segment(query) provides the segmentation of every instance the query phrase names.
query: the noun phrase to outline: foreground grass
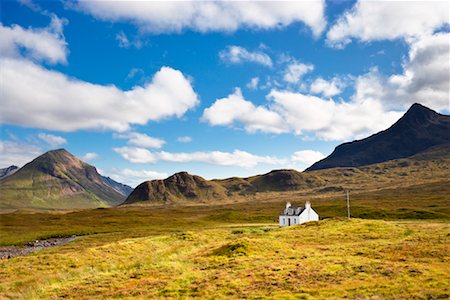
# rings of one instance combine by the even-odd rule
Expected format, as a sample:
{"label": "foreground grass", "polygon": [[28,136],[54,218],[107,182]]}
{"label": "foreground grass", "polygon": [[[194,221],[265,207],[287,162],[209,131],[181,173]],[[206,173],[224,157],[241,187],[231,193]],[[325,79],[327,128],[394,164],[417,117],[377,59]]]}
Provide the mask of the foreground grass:
{"label": "foreground grass", "polygon": [[176,230],[145,237],[110,239],[104,237],[115,233],[81,237],[75,241],[62,247],[49,249],[27,256],[0,262],[0,295],[6,298],[38,299],[47,298],[97,299],[102,298],[181,298],[198,297],[208,299],[250,298],[311,299],[355,298],[394,299],[447,299],[450,295],[448,284],[450,280],[449,266],[449,225],[445,222],[423,221],[395,221],[330,219],[288,228],[278,228],[274,226],[248,225],[235,223],[228,226],[215,224],[207,218],[205,222],[211,226],[207,230],[195,225],[189,230]]}

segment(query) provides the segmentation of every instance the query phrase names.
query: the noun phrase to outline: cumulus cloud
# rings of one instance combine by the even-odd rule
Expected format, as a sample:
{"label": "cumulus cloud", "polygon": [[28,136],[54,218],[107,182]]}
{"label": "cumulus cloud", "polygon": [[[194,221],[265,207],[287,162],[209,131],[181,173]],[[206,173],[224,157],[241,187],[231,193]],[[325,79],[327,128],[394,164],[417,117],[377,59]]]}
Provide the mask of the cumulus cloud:
{"label": "cumulus cloud", "polygon": [[42,148],[36,145],[17,141],[5,140],[0,140],[0,168],[7,167],[13,165],[22,166],[35,158],[40,155],[44,152]]}
{"label": "cumulus cloud", "polygon": [[66,63],[68,51],[66,42],[62,33],[63,21],[54,16],[53,15],[51,24],[47,28],[31,29],[25,29],[18,25],[4,26],[0,23],[0,52],[2,57],[7,57],[16,58],[24,55],[32,59],[40,61],[45,61],[53,64],[58,63]]}
{"label": "cumulus cloud", "polygon": [[387,128],[395,122],[403,114],[395,111],[386,111],[380,101],[368,99],[358,102],[354,101],[344,102],[338,102],[304,94],[285,91],[272,90],[268,97],[274,103],[273,107],[276,112],[281,115],[292,131],[299,135],[310,132],[314,133],[317,138],[325,140],[345,140],[365,137],[370,134],[374,133]]}
{"label": "cumulus cloud", "polygon": [[183,137],[179,137],[178,136],[177,141],[183,143],[188,143],[192,142],[192,138],[188,136],[181,136]]}
{"label": "cumulus cloud", "polygon": [[384,102],[391,107],[393,106],[392,99],[397,99],[405,108],[415,102],[419,102],[432,108],[437,110],[450,109],[450,39],[450,33],[438,33],[433,35],[420,38],[411,42],[408,59],[403,66],[403,73],[391,75],[383,85],[386,91]]}
{"label": "cumulus cloud", "polygon": [[292,161],[298,163],[309,166],[318,161],[326,157],[325,156],[325,155],[318,151],[310,150],[302,150],[300,151],[294,152],[294,153],[291,158]]}
{"label": "cumulus cloud", "polygon": [[379,100],[388,109],[401,109],[405,110],[415,102],[421,103],[435,110],[442,111],[450,108],[450,66],[448,62],[450,59],[450,33],[438,33],[431,36],[423,37],[410,43],[410,48],[408,56],[403,65],[403,72],[399,74],[393,74],[389,76],[381,74],[377,68],[373,68],[366,74],[357,77],[355,84],[355,93],[354,97],[355,101],[361,101],[365,99]]}
{"label": "cumulus cloud", "polygon": [[216,100],[210,107],[205,109],[203,113],[202,120],[207,122],[211,125],[231,125],[236,122],[244,124],[245,128],[248,132],[254,132],[258,131],[276,133],[281,133],[287,131],[284,121],[279,114],[263,106],[255,106],[252,102],[248,101],[244,98],[240,89],[236,88],[235,92],[224,98]]}
{"label": "cumulus cloud", "polygon": [[[55,17],[50,26],[42,29],[24,29],[16,25],[10,27],[0,26],[0,45],[1,49],[0,66],[2,73],[0,104],[2,108],[0,123],[5,123],[52,130],[67,131],[98,129],[105,129],[117,131],[127,131],[132,124],[143,125],[151,121],[172,117],[181,117],[188,110],[196,106],[199,102],[197,95],[193,89],[191,83],[180,71],[167,67],[162,67],[145,86],[135,86],[130,90],[124,91],[113,85],[99,85],[69,77],[57,71],[50,71],[32,60],[37,59],[47,60],[52,63],[65,62],[67,53],[66,46],[62,32],[62,21]],[[33,97],[30,97],[29,90],[33,91]]]}
{"label": "cumulus cloud", "polygon": [[310,88],[310,92],[314,94],[320,94],[327,97],[332,97],[341,93],[342,92],[339,87],[341,85],[339,81],[335,78],[331,79],[333,80],[328,81],[320,77],[319,77],[311,84]]}
{"label": "cumulus cloud", "polygon": [[148,180],[163,179],[168,177],[168,173],[154,171],[150,170],[136,170],[125,168],[127,169],[115,169],[107,173],[107,177],[108,176],[115,180],[119,182],[125,183],[133,187],[135,187],[139,184],[143,182]]}
{"label": "cumulus cloud", "polygon": [[311,95],[283,90],[273,90],[267,95],[268,103],[263,106],[256,106],[251,102],[244,99],[240,90],[236,89],[235,93],[225,98],[217,100],[211,107],[205,109],[202,119],[212,125],[232,126],[242,125],[249,133],[257,131],[275,133],[293,132],[298,135],[313,133],[317,138],[325,140],[343,140],[364,137],[368,135],[387,128],[391,125],[402,115],[398,111],[386,111],[379,100],[369,98],[358,101],[354,100],[347,102],[338,102],[331,100],[327,100]]}
{"label": "cumulus cloud", "polygon": [[[59,72],[48,70],[29,61],[6,58],[1,58],[0,65],[2,72],[2,95],[0,102],[3,112],[0,118],[0,123],[6,123],[52,130],[65,131],[73,131],[83,129],[105,129],[119,131],[127,131],[132,123],[142,125],[150,121],[159,120],[170,117],[180,117],[188,110],[196,106],[199,102],[197,95],[194,91],[189,80],[179,71],[168,67],[162,67],[145,86],[135,86],[132,90],[124,91],[112,85],[99,85],[71,78]],[[33,98],[29,94],[29,90],[33,90]]]}
{"label": "cumulus cloud", "polygon": [[85,154],[81,157],[81,160],[86,161],[90,161],[98,158],[100,156],[97,153],[93,152],[89,152]]}
{"label": "cumulus cloud", "polygon": [[127,144],[140,147],[147,148],[160,148],[166,143],[164,140],[150,136],[145,134],[134,132],[127,132],[129,133],[115,134],[114,135],[115,138],[119,138],[128,139]]}
{"label": "cumulus cloud", "polygon": [[156,155],[148,150],[143,148],[133,147],[117,147],[112,149],[114,150],[114,151],[122,156],[123,158],[132,163],[154,163],[158,161],[157,155]]}
{"label": "cumulus cloud", "polygon": [[43,133],[39,133],[38,136],[38,138],[42,140],[52,147],[57,147],[59,146],[67,143],[67,140],[64,138],[63,137],[50,134]]}
{"label": "cumulus cloud", "polygon": [[263,29],[270,29],[282,27],[298,22],[302,22],[310,28],[316,37],[322,32],[326,25],[324,14],[325,1],[292,1],[280,2],[258,1],[237,2],[233,1],[179,1],[155,2],[151,1],[143,2],[102,1],[78,1],[77,8],[103,20],[125,22],[131,21],[139,27],[141,31],[157,34],[162,33],[176,33],[186,30],[205,32],[217,31],[232,32],[240,28]]}
{"label": "cumulus cloud", "polygon": [[356,3],[352,9],[343,14],[327,33],[327,42],[331,45],[338,47],[342,47],[351,42],[352,38],[356,38],[365,41],[384,40],[386,39],[391,40],[401,38],[415,38],[430,35],[437,29],[449,23],[449,1],[411,1],[407,2],[399,1],[360,1]]}
{"label": "cumulus cloud", "polygon": [[314,70],[314,66],[310,64],[305,64],[297,62],[296,62],[289,64],[286,68],[283,78],[286,82],[294,84],[299,82],[304,75]]}
{"label": "cumulus cloud", "polygon": [[264,52],[258,51],[251,52],[244,48],[239,46],[228,46],[226,50],[219,51],[219,56],[222,61],[230,63],[237,64],[245,62],[250,62],[260,64],[265,66],[272,67],[273,63],[270,57]]}
{"label": "cumulus cloud", "polygon": [[232,152],[212,151],[206,152],[176,153],[163,151],[155,152],[151,152],[146,149],[127,147],[113,148],[113,150],[120,154],[123,158],[132,163],[154,163],[160,161],[181,163],[194,162],[199,162],[224,166],[238,166],[246,168],[252,168],[259,164],[278,164],[285,163],[285,160],[270,156],[258,156],[245,151],[237,150]]}

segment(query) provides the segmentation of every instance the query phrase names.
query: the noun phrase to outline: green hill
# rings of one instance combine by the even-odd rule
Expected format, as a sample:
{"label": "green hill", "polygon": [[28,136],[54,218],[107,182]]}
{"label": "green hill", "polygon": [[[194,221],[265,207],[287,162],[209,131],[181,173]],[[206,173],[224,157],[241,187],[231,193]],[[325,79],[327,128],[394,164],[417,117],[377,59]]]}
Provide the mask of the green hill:
{"label": "green hill", "polygon": [[0,181],[0,208],[30,208],[53,209],[70,209],[104,207],[108,207],[118,205],[124,201],[125,196],[121,194],[105,183],[101,175],[97,172],[96,168],[82,161],[63,149],[59,149],[45,153],[24,166],[16,172]]}

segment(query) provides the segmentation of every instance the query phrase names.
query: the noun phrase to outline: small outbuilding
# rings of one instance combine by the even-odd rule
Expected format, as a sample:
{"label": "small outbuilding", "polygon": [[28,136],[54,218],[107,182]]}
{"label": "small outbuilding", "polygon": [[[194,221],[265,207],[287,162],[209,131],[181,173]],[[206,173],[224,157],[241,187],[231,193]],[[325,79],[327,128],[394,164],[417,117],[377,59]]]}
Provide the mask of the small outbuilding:
{"label": "small outbuilding", "polygon": [[311,202],[307,201],[304,207],[296,206],[292,206],[290,202],[286,203],[286,208],[282,211],[279,217],[279,226],[290,226],[312,221],[319,221],[319,216],[311,207]]}

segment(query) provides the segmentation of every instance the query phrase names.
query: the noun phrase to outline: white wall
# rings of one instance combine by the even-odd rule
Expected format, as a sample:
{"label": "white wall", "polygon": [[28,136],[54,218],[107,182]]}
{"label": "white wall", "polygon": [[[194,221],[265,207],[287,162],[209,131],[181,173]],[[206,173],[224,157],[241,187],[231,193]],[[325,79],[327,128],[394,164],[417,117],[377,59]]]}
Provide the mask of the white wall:
{"label": "white wall", "polygon": [[311,207],[307,207],[300,215],[300,224],[307,222],[313,221],[317,221],[319,220],[319,216]]}
{"label": "white wall", "polygon": [[300,224],[300,220],[299,216],[280,216],[279,219],[279,226],[289,226],[289,218],[290,220],[290,226]]}

